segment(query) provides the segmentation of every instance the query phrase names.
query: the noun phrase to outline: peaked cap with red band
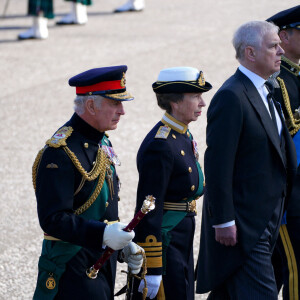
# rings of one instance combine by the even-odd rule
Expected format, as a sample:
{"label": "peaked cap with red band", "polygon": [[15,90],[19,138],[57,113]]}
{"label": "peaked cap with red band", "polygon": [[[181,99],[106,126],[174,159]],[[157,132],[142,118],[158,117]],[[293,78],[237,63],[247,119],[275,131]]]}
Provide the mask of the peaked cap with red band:
{"label": "peaked cap with red band", "polygon": [[76,94],[85,96],[88,95],[99,95],[111,99],[120,101],[124,101],[133,100],[133,98],[126,90],[126,83],[125,74],[127,70],[127,65],[121,65],[119,66],[115,66],[91,69],[81,73],[69,79],[69,86],[76,86]]}

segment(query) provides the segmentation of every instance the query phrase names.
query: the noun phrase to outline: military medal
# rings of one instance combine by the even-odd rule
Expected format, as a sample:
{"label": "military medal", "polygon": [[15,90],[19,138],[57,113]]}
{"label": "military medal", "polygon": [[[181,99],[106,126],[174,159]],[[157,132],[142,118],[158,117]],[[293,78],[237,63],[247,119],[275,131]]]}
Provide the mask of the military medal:
{"label": "military medal", "polygon": [[192,141],[194,154],[196,159],[197,159],[198,162],[199,158],[199,154],[196,141],[193,139]]}
{"label": "military medal", "polygon": [[49,289],[51,290],[55,288],[56,284],[56,282],[54,278],[52,273],[49,273],[49,276],[46,282],[46,286],[48,290]]}
{"label": "military medal", "polygon": [[121,163],[118,157],[113,148],[106,145],[101,145],[101,147],[108,157],[113,164],[119,166],[121,165]]}

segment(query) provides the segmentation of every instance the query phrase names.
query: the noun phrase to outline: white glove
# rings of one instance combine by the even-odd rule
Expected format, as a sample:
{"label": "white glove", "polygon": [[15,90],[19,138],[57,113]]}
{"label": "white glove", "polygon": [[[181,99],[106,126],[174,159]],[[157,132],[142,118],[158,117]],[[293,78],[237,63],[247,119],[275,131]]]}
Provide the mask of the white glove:
{"label": "white glove", "polygon": [[[147,286],[148,290],[147,297],[149,297],[151,299],[155,298],[158,292],[162,278],[162,275],[146,275],[145,278],[147,282]],[[138,290],[138,292],[143,292],[144,285],[144,281],[142,280],[140,283]]]}
{"label": "white glove", "polygon": [[141,267],[143,263],[143,257],[144,249],[133,242],[130,242],[121,252],[121,257],[123,261],[127,263],[129,268],[131,269],[131,273],[134,274],[138,274],[140,271]]}
{"label": "white glove", "polygon": [[134,238],[135,234],[133,231],[129,232],[123,231],[123,230],[126,226],[126,224],[118,222],[106,226],[104,231],[103,238],[103,244],[109,247],[114,250],[119,250],[123,248]]}

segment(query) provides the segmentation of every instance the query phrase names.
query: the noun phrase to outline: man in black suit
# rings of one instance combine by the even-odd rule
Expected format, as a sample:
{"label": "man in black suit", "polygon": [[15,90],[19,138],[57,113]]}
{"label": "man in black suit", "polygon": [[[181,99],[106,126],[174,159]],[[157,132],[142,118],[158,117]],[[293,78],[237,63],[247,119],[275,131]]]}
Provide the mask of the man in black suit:
{"label": "man in black suit", "polygon": [[197,274],[197,293],[205,293],[212,290],[208,299],[277,299],[277,292],[271,260],[272,251],[278,234],[285,198],[289,190],[289,185],[296,171],[296,156],[294,146],[285,124],[279,107],[269,96],[269,92],[265,83],[269,76],[280,69],[281,56],[284,52],[279,44],[278,27],[265,21],[253,21],[240,26],[234,35],[233,43],[240,66],[234,75],[226,81],[213,98],[207,112],[207,148],[204,160],[206,187],[203,206],[201,235]]}

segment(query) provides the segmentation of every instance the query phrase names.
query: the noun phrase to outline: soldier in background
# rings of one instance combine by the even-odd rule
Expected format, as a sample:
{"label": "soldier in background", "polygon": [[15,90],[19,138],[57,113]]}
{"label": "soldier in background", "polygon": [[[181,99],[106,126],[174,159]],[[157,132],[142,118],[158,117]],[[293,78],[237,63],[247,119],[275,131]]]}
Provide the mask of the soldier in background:
{"label": "soldier in background", "polygon": [[127,12],[137,12],[142,11],[145,7],[145,0],[128,0],[128,1],[116,9],[115,10],[114,12],[116,13]]}
{"label": "soldier in background", "polygon": [[272,22],[280,28],[279,34],[281,41],[281,46],[285,52],[282,57],[281,64],[280,73],[277,78],[277,87],[274,91],[274,98],[279,101],[283,110],[288,128],[296,146],[298,170],[297,171],[297,176],[294,183],[291,195],[287,204],[287,208],[280,229],[280,233],[273,255],[272,260],[278,289],[278,293],[283,285],[283,299],[286,300],[290,299],[299,300],[299,279],[300,257],[300,166],[299,168],[300,159],[300,69],[299,63],[300,57],[300,4],[298,6],[282,11],[269,18],[267,21]]}
{"label": "soldier in background", "polygon": [[[143,259],[142,248],[131,241],[134,236],[134,232],[126,232],[122,230],[126,225],[119,222],[118,214],[119,188],[120,184],[116,169],[120,162],[105,132],[116,129],[120,119],[124,114],[123,101],[133,100],[132,96],[126,91],[125,82],[125,73],[128,66],[115,66],[111,67],[92,69],[74,76],[69,80],[69,84],[76,87],[75,112],[69,121],[64,125],[46,142],[46,146],[39,152],[33,166],[33,181],[36,194],[38,214],[40,225],[44,232],[44,238],[42,252],[39,261],[39,271],[34,300],[67,299],[79,300],[90,299],[113,300],[113,296],[118,254],[121,261],[127,262],[133,273],[139,273]],[[123,250],[114,252],[110,258],[100,270],[96,279],[91,279],[85,273],[101,256],[107,246],[115,250]]]}
{"label": "soldier in background", "polygon": [[[47,24],[49,19],[54,19],[53,6],[53,0],[28,0],[28,14],[33,17],[33,26],[18,35],[18,39],[22,40],[31,39],[48,39],[48,28]],[[71,2],[71,9],[70,13],[64,16],[61,20],[56,23],[58,25],[66,25],[79,24],[81,25],[87,23],[88,20],[86,7],[92,4],[92,0],[64,0]]]}

